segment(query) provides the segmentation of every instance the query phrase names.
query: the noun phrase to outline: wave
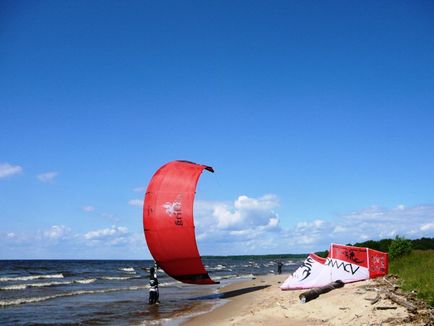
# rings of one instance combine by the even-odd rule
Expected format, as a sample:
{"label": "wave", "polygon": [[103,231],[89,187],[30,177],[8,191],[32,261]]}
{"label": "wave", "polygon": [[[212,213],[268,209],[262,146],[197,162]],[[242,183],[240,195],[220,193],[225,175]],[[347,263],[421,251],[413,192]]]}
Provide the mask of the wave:
{"label": "wave", "polygon": [[[175,286],[181,283],[182,282],[176,281],[174,282],[169,282],[159,283],[159,287],[166,287]],[[146,286],[149,287],[149,286],[150,285]]]}
{"label": "wave", "polygon": [[5,300],[0,300],[0,307],[4,307],[8,306],[24,304],[29,303],[34,303],[62,297],[67,297],[80,295],[93,294],[101,294],[113,292],[124,291],[132,291],[144,289],[148,286],[132,286],[134,287],[120,288],[107,289],[91,290],[83,290],[68,292],[60,293],[49,296],[33,297],[29,297],[13,299]]}
{"label": "wave", "polygon": [[[58,281],[49,282],[31,283],[13,284],[0,287],[0,291],[24,290],[28,288],[38,288],[43,287],[58,286],[74,284],[88,284],[96,282],[97,278],[86,278],[82,279],[67,281],[58,282]],[[138,278],[141,276],[104,276],[100,279],[107,280],[117,280],[121,281],[128,280],[134,278]],[[22,280],[23,278],[18,279],[14,277],[14,280]]]}
{"label": "wave", "polygon": [[126,280],[135,278],[139,278],[141,276],[105,276],[101,277],[101,279],[108,280]]}
{"label": "wave", "polygon": [[23,290],[27,288],[49,287],[54,286],[58,286],[69,285],[75,283],[84,284],[88,284],[96,281],[96,279],[92,278],[94,279],[80,279],[72,281],[55,282],[33,283],[17,284],[0,287],[0,290],[4,291],[11,290]]}
{"label": "wave", "polygon": [[118,270],[129,273],[136,273],[134,268],[132,267],[125,267],[123,268],[119,268]]}
{"label": "wave", "polygon": [[0,290],[21,290],[32,287],[46,287],[55,286],[68,285],[74,283],[71,281],[67,281],[65,282],[50,282],[42,283],[22,284],[18,284],[1,287],[0,286]]}
{"label": "wave", "polygon": [[210,271],[216,271],[225,270],[226,268],[226,266],[224,265],[219,264],[213,267],[208,267],[207,270]]}
{"label": "wave", "polygon": [[237,278],[246,279],[244,278],[249,279],[253,279],[256,277],[252,274],[241,274],[243,275],[238,275]]}
{"label": "wave", "polygon": [[8,277],[2,277],[0,278],[0,282],[15,281],[25,281],[39,279],[58,278],[64,278],[64,275],[61,273],[57,274],[50,274],[34,275],[28,276]]}
{"label": "wave", "polygon": [[217,281],[218,280],[228,279],[235,278],[238,276],[236,275],[225,275],[223,276],[212,276],[212,279]]}
{"label": "wave", "polygon": [[77,283],[82,284],[87,284],[92,283],[96,281],[96,278],[92,278],[88,279],[82,279],[76,280],[73,282]]}

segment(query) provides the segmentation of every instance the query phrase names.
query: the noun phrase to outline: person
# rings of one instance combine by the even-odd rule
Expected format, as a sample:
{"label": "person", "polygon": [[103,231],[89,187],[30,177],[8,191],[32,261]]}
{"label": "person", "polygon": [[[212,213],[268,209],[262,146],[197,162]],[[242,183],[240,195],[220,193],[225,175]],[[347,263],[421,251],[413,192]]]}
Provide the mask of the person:
{"label": "person", "polygon": [[[150,270],[150,275],[149,286],[150,284],[149,293],[149,304],[152,304],[159,303],[159,291],[158,280],[157,276],[156,269],[155,267],[151,267]],[[154,265],[158,268],[157,264]]]}
{"label": "person", "polygon": [[283,264],[280,260],[277,262],[278,274],[281,274],[282,272],[282,268]]}

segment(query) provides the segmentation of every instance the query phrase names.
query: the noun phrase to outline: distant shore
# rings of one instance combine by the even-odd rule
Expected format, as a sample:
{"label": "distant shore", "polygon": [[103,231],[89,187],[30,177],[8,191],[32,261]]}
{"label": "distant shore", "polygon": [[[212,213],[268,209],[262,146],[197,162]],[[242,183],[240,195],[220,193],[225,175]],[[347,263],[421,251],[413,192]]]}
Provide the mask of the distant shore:
{"label": "distant shore", "polygon": [[[217,307],[212,311],[195,317],[180,324],[187,326],[212,325],[257,325],[261,324],[276,325],[339,325],[398,324],[402,322],[408,325],[424,325],[425,323],[409,315],[407,309],[388,300],[383,300],[373,305],[369,300],[376,295],[375,288],[379,286],[377,280],[370,280],[348,284],[341,288],[322,295],[318,298],[305,304],[301,304],[298,297],[304,290],[286,291],[281,291],[279,286],[289,275],[268,275],[259,276],[252,280],[231,284],[220,289],[218,294],[229,303]],[[380,310],[385,307],[390,309]]]}

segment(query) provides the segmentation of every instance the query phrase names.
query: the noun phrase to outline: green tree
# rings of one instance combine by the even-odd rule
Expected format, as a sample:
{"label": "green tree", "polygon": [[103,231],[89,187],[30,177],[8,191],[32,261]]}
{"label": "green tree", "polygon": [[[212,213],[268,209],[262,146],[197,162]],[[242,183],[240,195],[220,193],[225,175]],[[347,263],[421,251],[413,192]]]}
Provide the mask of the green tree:
{"label": "green tree", "polygon": [[404,238],[397,235],[394,240],[393,239],[391,243],[388,252],[389,250],[389,255],[391,259],[393,259],[397,257],[404,256],[410,254],[412,250],[412,245],[410,240]]}

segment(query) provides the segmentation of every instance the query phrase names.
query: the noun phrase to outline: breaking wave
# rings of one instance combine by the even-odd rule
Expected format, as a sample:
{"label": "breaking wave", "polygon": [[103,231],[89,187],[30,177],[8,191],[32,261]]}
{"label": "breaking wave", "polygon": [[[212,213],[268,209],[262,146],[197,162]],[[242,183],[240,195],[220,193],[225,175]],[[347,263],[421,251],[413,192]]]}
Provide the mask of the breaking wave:
{"label": "breaking wave", "polygon": [[[176,281],[174,282],[164,282],[159,284],[159,287],[168,287],[175,286],[181,283],[182,282]],[[149,287],[149,285],[148,285],[145,287]]]}
{"label": "breaking wave", "polygon": [[138,278],[138,276],[105,276],[101,277],[101,279],[108,280],[126,280],[136,278]]}
{"label": "breaking wave", "polygon": [[96,281],[96,278],[92,278],[88,279],[82,279],[76,280],[73,282],[77,283],[82,284],[87,284],[92,283]]}
{"label": "breaking wave", "polygon": [[113,292],[124,291],[134,291],[144,289],[147,287],[145,286],[131,286],[133,287],[121,288],[90,290],[83,290],[61,293],[48,296],[32,297],[19,298],[15,299],[4,300],[0,300],[0,307],[4,307],[8,306],[24,304],[29,303],[34,303],[62,297],[67,297],[80,295],[93,294],[100,294]]}
{"label": "breaking wave", "polygon": [[47,287],[56,286],[69,285],[74,283],[83,284],[87,284],[97,281],[95,280],[97,279],[94,278],[90,279],[80,279],[72,281],[66,281],[60,282],[56,281],[52,282],[34,283],[17,284],[0,287],[0,290],[4,291],[11,290],[23,290],[27,288],[32,288]]}
{"label": "breaking wave", "polygon": [[131,273],[136,273],[134,268],[132,267],[126,267],[122,268],[119,268],[119,270],[124,272]]}
{"label": "breaking wave", "polygon": [[34,275],[28,276],[8,277],[2,277],[0,278],[0,282],[15,281],[25,281],[39,279],[59,278],[64,278],[64,275],[61,273],[57,274],[50,274]]}
{"label": "breaking wave", "polygon": [[74,282],[70,281],[68,282],[50,282],[42,283],[22,284],[10,285],[8,286],[0,287],[0,290],[21,290],[32,287],[43,287],[58,286],[71,284]]}
{"label": "breaking wave", "polygon": [[213,276],[212,279],[217,281],[219,280],[228,279],[235,278],[238,276],[236,275],[225,275],[223,276]]}
{"label": "breaking wave", "polygon": [[224,265],[219,264],[213,267],[207,267],[207,270],[210,271],[218,271],[225,270],[226,268],[226,266]]}

